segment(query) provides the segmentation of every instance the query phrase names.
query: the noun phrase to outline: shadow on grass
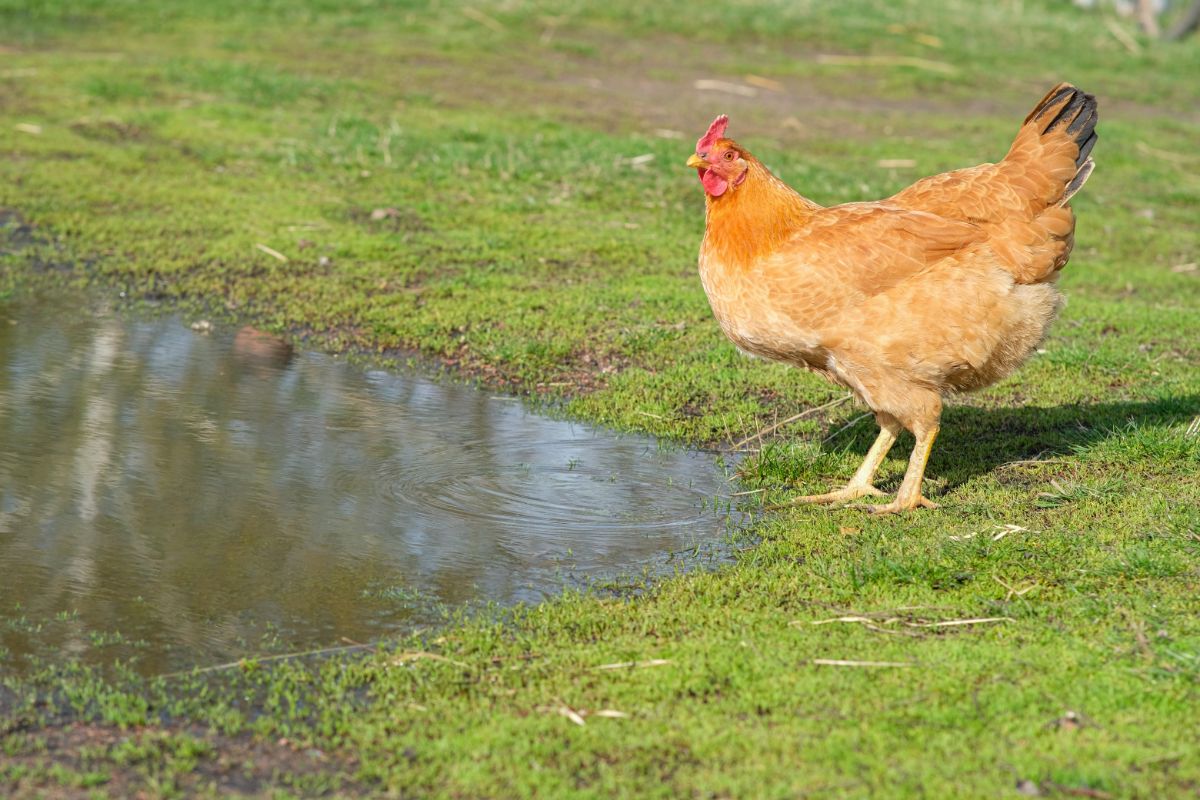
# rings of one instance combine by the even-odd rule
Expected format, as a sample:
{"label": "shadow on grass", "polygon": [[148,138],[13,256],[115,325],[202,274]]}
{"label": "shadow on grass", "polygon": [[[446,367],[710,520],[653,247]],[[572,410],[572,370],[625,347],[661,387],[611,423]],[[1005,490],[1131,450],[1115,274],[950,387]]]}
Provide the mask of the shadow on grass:
{"label": "shadow on grass", "polygon": [[[1040,460],[1079,455],[1128,430],[1165,429],[1188,422],[1200,415],[1200,395],[1184,395],[1153,400],[1086,404],[1067,404],[1049,407],[1029,406],[1009,408],[948,407],[943,414],[941,431],[930,461],[927,476],[944,480],[949,491],[1004,464],[1026,460]],[[878,432],[873,422],[864,421],[848,432],[836,437],[825,446],[826,451],[848,448],[852,453],[866,453]],[[911,435],[906,433],[897,443],[892,456],[907,459],[913,443]]]}

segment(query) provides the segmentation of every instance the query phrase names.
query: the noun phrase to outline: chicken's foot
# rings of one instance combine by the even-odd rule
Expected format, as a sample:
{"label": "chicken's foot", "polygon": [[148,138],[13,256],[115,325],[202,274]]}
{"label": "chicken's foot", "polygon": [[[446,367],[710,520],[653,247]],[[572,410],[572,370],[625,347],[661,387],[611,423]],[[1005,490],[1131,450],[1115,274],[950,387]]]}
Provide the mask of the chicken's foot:
{"label": "chicken's foot", "polygon": [[884,493],[873,486],[872,481],[880,465],[895,441],[901,429],[900,424],[893,419],[878,418],[881,428],[879,435],[856,473],[845,487],[823,494],[802,496],[791,500],[792,504],[830,504],[847,502],[865,496],[884,496]]}
{"label": "chicken's foot", "polygon": [[884,505],[874,505],[860,506],[865,510],[875,514],[898,513],[919,507],[928,508],[939,508],[937,504],[923,497],[921,491],[924,473],[933,445],[938,433],[938,428],[934,427],[916,433],[917,440],[911,455],[908,467],[896,497],[892,502]]}

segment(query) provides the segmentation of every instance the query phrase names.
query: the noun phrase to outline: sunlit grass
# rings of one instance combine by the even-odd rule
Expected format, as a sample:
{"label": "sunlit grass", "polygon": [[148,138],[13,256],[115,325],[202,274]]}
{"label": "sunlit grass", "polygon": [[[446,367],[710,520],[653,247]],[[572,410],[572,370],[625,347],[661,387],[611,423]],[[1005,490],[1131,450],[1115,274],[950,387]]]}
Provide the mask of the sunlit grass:
{"label": "sunlit grass", "polygon": [[[695,176],[680,166],[700,125],[729,109],[735,135],[795,186],[823,204],[885,196],[924,174],[1001,157],[1021,118],[1051,83],[1068,78],[1101,97],[1098,169],[1078,199],[1078,245],[1062,281],[1070,303],[1043,349],[1017,376],[948,408],[927,486],[944,508],[899,519],[785,505],[796,492],[828,489],[852,473],[874,432],[859,408],[841,403],[748,444],[739,487],[758,522],[737,540],[735,564],[644,586],[576,594],[392,643],[377,655],[263,664],[150,684],[61,665],[0,688],[0,789],[19,795],[140,786],[157,795],[234,786],[213,764],[254,760],[235,737],[252,732],[281,773],[258,772],[247,786],[428,796],[1011,796],[1023,780],[1043,793],[1122,797],[1189,796],[1200,784],[1195,738],[1200,670],[1200,433],[1200,352],[1197,335],[1200,181],[1195,177],[1200,48],[1144,42],[1130,54],[1099,17],[1064,3],[533,3],[28,3],[0,0],[0,203],[34,228],[36,241],[0,257],[3,292],[62,282],[180,305],[194,316],[254,322],[322,347],[408,355],[528,396],[556,414],[722,447],[841,394],[815,377],[740,356],[717,331],[693,268],[704,214]],[[65,719],[139,729],[128,744],[49,746]],[[782,84],[751,98],[694,93],[695,78],[745,82],[747,73]],[[884,465],[881,486],[896,488],[909,438]],[[329,759],[315,772],[287,755],[313,748]],[[821,53],[882,59],[858,67],[821,62]],[[905,664],[898,667],[833,666],[819,660]],[[600,671],[619,661],[656,664]]]}

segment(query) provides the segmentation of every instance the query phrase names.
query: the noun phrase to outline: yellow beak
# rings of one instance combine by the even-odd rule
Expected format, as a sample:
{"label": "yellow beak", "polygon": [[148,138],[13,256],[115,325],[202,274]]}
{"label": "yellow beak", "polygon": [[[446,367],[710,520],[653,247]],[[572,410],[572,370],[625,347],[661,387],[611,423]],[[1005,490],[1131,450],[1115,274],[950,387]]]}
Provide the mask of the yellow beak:
{"label": "yellow beak", "polygon": [[688,159],[686,163],[686,167],[699,168],[707,168],[707,163],[696,154],[692,154]]}

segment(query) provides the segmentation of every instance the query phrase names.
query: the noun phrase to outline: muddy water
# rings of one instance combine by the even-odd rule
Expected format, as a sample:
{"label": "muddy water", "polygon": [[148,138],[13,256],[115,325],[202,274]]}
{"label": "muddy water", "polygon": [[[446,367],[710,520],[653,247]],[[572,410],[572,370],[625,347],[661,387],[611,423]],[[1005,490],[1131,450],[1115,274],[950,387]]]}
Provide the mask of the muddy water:
{"label": "muddy water", "polygon": [[297,353],[253,333],[196,333],[176,319],[136,320],[58,300],[49,303],[27,299],[0,304],[0,672],[28,669],[32,658],[131,659],[139,672],[155,673],[261,654],[368,641],[443,619],[448,608],[532,600],[592,578],[670,568],[671,553],[721,542],[729,520],[711,502],[729,489],[712,455],[659,449],[651,439],[624,437],[530,414],[519,403],[466,387],[349,365],[322,354]]}

